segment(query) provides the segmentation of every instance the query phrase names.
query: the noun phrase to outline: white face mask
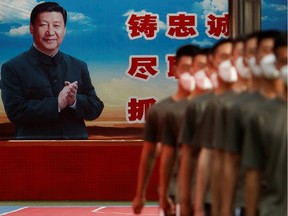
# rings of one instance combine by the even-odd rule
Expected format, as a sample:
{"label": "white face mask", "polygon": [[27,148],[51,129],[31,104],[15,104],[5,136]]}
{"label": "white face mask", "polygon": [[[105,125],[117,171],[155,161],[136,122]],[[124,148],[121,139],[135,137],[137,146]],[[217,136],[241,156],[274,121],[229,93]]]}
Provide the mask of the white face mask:
{"label": "white face mask", "polygon": [[196,82],[196,86],[202,90],[209,90],[213,88],[212,82],[210,80],[206,75],[206,74],[204,70],[200,70],[194,74],[195,80]]}
{"label": "white face mask", "polygon": [[219,72],[219,75],[221,79],[225,82],[230,83],[236,82],[238,78],[236,69],[235,68],[232,64],[230,60],[226,60],[226,61],[221,62],[218,68]]}
{"label": "white face mask", "polygon": [[179,82],[181,86],[185,91],[189,92],[193,92],[196,86],[195,80],[193,76],[188,72],[185,72],[181,74],[179,78]]}
{"label": "white face mask", "polygon": [[280,72],[281,77],[284,81],[287,87],[288,72],[288,65],[284,65],[286,66],[281,67]]}
{"label": "white face mask", "polygon": [[237,59],[235,63],[235,66],[239,75],[243,78],[245,79],[249,79],[251,76],[250,72],[250,68],[244,65],[244,60],[243,56],[241,56],[238,58]]}
{"label": "white face mask", "polygon": [[260,67],[263,73],[263,76],[268,79],[275,79],[279,77],[280,75],[280,73],[277,69],[275,65],[276,59],[275,55],[274,54],[270,54],[263,57],[260,62]]}
{"label": "white face mask", "polygon": [[250,57],[252,58],[248,59],[248,63],[252,73],[253,73],[254,76],[259,77],[261,76],[261,69],[256,63],[256,58],[254,57]]}

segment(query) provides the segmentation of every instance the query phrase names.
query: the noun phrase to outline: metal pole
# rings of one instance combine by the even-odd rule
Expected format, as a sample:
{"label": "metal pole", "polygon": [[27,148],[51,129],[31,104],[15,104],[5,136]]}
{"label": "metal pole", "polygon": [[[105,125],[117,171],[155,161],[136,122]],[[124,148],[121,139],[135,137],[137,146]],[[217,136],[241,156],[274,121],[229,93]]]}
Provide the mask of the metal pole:
{"label": "metal pole", "polygon": [[229,25],[230,37],[234,38],[243,35],[256,31],[260,30],[261,28],[261,0],[229,0]]}

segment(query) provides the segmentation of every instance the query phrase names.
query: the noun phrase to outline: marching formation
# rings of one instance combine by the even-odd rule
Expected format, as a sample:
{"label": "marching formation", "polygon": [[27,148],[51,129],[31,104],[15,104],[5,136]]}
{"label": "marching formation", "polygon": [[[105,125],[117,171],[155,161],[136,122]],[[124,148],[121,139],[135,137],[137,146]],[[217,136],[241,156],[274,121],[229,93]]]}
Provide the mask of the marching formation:
{"label": "marching formation", "polygon": [[282,216],[287,215],[287,60],[287,32],[281,32],[270,30],[252,33],[242,38],[221,40],[212,47],[203,49],[193,45],[186,45],[179,48],[176,53],[175,64],[175,73],[178,80],[178,89],[174,94],[152,106],[147,113],[144,131],[144,142],[139,165],[136,193],[132,205],[135,214],[140,214],[145,202],[145,194],[150,175],[157,157],[160,157],[159,194],[159,203],[162,215],[201,216],[222,216],[241,215]]}

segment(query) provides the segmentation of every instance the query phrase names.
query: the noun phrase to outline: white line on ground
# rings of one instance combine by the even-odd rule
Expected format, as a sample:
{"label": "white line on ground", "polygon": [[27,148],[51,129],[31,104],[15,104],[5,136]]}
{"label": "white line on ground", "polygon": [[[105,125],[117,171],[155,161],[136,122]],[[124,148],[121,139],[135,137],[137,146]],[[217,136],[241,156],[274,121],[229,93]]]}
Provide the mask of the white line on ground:
{"label": "white line on ground", "polygon": [[100,207],[92,211],[94,213],[95,213],[107,207],[104,206],[102,207]]}
{"label": "white line on ground", "polygon": [[19,209],[8,212],[0,214],[0,216],[2,216],[6,215],[20,211],[25,209],[29,207],[22,207],[24,208],[19,208]]}

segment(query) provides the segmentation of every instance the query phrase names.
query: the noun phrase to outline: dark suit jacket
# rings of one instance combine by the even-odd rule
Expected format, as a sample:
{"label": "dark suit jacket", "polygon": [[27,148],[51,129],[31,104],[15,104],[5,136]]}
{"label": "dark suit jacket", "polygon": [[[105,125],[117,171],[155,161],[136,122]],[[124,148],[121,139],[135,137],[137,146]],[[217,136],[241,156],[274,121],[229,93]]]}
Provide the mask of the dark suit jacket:
{"label": "dark suit jacket", "polygon": [[[97,96],[91,81],[86,63],[59,51],[54,57],[47,56],[32,46],[31,49],[12,59],[2,65],[1,73],[2,85],[2,100],[8,117],[12,122],[16,124],[16,139],[87,139],[88,137],[85,125],[84,120],[94,120],[100,115],[104,107],[103,103]],[[58,95],[65,85],[64,81],[74,82],[78,80],[78,88],[76,110],[68,107],[60,112],[58,110]]]}

